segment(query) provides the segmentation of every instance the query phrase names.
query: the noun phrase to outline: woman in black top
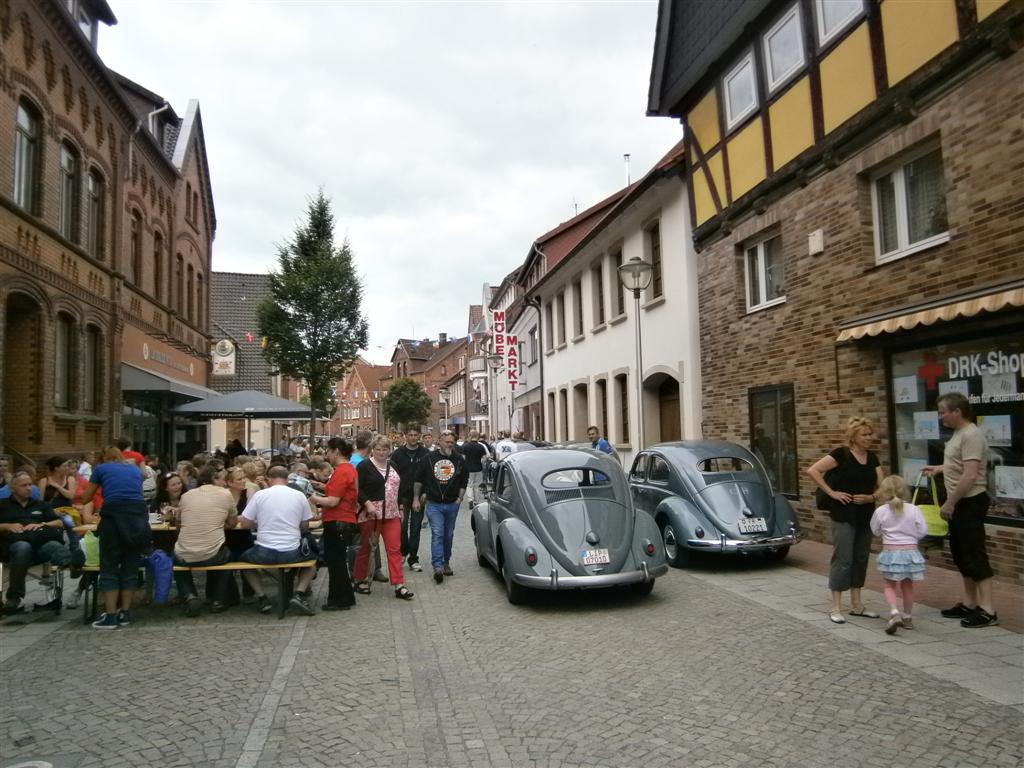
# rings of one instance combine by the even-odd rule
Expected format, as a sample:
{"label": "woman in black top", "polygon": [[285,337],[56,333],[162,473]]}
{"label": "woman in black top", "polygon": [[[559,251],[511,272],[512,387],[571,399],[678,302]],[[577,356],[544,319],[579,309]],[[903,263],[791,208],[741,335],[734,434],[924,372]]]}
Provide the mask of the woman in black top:
{"label": "woman in black top", "polygon": [[875,618],[880,614],[865,609],[861,594],[869,559],[872,536],[869,525],[875,506],[873,494],[884,476],[877,456],[869,449],[874,440],[874,430],[870,421],[860,417],[853,417],[848,420],[846,431],[847,445],[835,449],[808,468],[806,472],[829,497],[827,506],[832,522],[833,553],[830,564],[829,583],[832,604],[829,619],[839,625],[846,622],[842,612],[842,593],[850,590],[851,615]]}

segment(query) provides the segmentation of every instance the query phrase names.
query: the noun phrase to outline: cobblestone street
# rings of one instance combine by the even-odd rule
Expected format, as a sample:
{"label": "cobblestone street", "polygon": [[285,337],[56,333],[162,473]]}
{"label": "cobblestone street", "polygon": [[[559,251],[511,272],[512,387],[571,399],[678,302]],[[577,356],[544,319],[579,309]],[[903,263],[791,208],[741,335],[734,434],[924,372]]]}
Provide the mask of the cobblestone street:
{"label": "cobblestone street", "polygon": [[[0,627],[2,700],[10,703],[0,711],[0,767],[37,759],[58,766],[483,766],[779,766],[1020,766],[1022,759],[1023,636],[1000,628],[965,632],[922,606],[915,631],[887,637],[881,620],[859,620],[839,629],[825,622],[822,577],[788,566],[703,567],[669,573],[646,600],[611,592],[537,595],[525,609],[509,606],[497,576],[476,566],[466,511],[460,517],[453,577],[437,587],[426,573],[409,575],[415,601],[399,602],[383,584],[350,612],[277,620],[244,608],[187,621],[172,607],[141,609],[133,626],[105,634],[80,625],[78,612],[7,619]],[[314,584],[317,595],[326,588],[325,573]],[[881,596],[872,593],[870,603],[881,609]]]}

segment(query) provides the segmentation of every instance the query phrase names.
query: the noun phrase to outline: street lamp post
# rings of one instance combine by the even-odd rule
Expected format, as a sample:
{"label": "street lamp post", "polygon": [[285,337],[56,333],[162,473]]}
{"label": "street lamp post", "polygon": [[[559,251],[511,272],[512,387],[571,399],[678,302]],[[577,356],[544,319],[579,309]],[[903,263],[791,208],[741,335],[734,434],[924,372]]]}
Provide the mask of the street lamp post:
{"label": "street lamp post", "polygon": [[449,390],[446,388],[440,388],[438,392],[439,398],[444,405],[444,421],[443,432],[449,428]]}
{"label": "street lamp post", "polygon": [[639,439],[638,451],[643,449],[645,445],[645,429],[642,398],[643,381],[641,319],[640,314],[640,293],[648,288],[653,276],[653,268],[651,264],[638,257],[634,257],[627,262],[618,267],[619,277],[623,286],[633,292],[635,312],[636,362],[637,373],[636,378],[638,431]]}
{"label": "street lamp post", "polygon": [[[491,384],[492,378],[496,383],[496,374],[505,362],[503,356],[496,353],[492,353],[487,356],[487,361],[492,375],[489,378],[489,405],[488,409],[490,430],[493,437],[498,432],[497,425],[491,421],[492,417],[496,422],[497,418],[496,386]],[[493,406],[490,402],[493,401]]]}

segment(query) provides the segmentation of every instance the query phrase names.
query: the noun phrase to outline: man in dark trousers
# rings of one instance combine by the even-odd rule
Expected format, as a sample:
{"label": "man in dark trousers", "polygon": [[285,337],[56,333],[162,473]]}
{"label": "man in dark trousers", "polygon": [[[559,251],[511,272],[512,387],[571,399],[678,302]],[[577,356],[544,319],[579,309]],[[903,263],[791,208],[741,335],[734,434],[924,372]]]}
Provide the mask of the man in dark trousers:
{"label": "man in dark trousers", "polygon": [[419,562],[418,553],[423,516],[423,512],[418,506],[414,511],[412,506],[416,471],[419,461],[428,455],[428,451],[420,442],[420,429],[416,426],[409,426],[405,433],[405,444],[395,448],[390,458],[392,465],[399,473],[400,481],[398,500],[403,513],[403,520],[401,534],[401,552],[413,571],[423,571]]}
{"label": "man in dark trousers", "polygon": [[491,453],[485,443],[480,441],[478,431],[472,430],[469,435],[469,439],[459,448],[466,460],[466,470],[469,474],[468,493],[471,503],[480,502],[480,485],[482,481],[483,459]]}
{"label": "man in dark trousers", "polygon": [[412,509],[419,512],[421,491],[427,498],[426,513],[431,529],[431,561],[435,582],[439,584],[444,581],[444,577],[453,575],[450,562],[456,519],[468,484],[469,476],[463,456],[454,449],[455,439],[454,432],[446,430],[440,434],[437,451],[430,452],[418,464],[413,494]]}

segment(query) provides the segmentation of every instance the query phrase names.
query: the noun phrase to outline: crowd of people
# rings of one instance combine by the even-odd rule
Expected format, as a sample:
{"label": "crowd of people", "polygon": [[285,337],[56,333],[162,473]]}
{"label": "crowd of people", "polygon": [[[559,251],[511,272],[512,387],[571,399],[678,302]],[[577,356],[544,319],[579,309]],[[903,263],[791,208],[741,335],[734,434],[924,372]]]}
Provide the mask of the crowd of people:
{"label": "crowd of people", "polygon": [[[32,565],[71,567],[71,578],[81,580],[67,598],[67,607],[77,607],[87,589],[94,585],[102,596],[103,610],[92,626],[112,630],[130,624],[136,595],[145,595],[143,564],[153,551],[164,549],[175,565],[195,567],[221,566],[235,562],[269,566],[311,562],[298,570],[290,608],[312,616],[311,583],[322,566],[329,582],[323,611],[347,610],[378,581],[389,582],[397,599],[414,599],[403,572],[420,572],[420,531],[430,530],[430,566],[437,585],[452,575],[451,553],[457,515],[467,492],[478,496],[485,463],[513,452],[515,441],[505,432],[494,447],[474,432],[458,446],[454,432],[445,430],[436,437],[413,426],[401,434],[358,433],[353,440],[332,437],[316,444],[287,442],[268,460],[248,454],[236,440],[224,450],[198,454],[169,468],[156,456],[137,453],[127,439],[77,459],[53,456],[39,473],[24,467],[11,472],[8,457],[0,457],[0,546],[5,546],[11,576],[2,610],[7,614],[23,610],[26,572]],[[174,570],[173,577],[185,615],[195,618],[205,609],[215,613],[246,602],[264,614],[272,609],[258,569],[206,570],[205,600],[201,599],[191,570]],[[82,573],[89,542],[98,550],[98,572]],[[322,528],[319,538],[311,532],[311,525]]]}

